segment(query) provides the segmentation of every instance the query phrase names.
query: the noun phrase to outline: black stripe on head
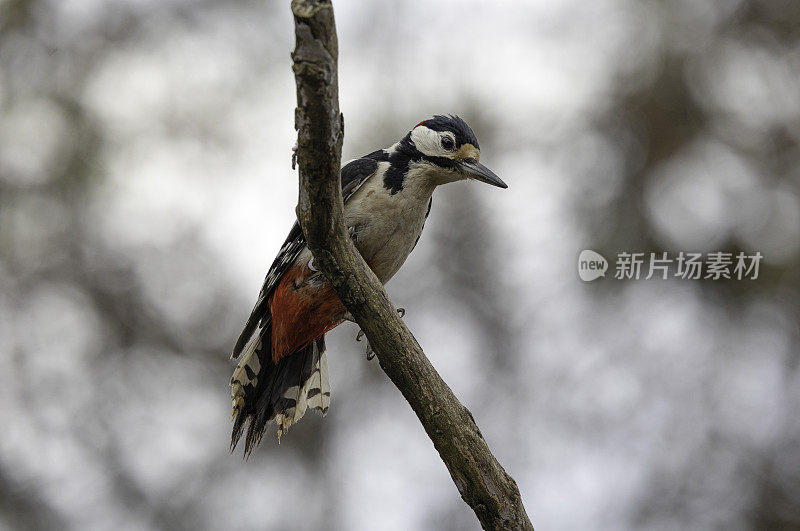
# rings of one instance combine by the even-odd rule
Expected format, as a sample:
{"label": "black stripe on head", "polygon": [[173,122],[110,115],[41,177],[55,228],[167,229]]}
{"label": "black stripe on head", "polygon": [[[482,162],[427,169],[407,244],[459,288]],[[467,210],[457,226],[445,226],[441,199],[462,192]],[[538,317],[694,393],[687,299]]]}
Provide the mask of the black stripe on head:
{"label": "black stripe on head", "polygon": [[[408,170],[410,162],[415,161],[426,160],[444,168],[452,168],[456,162],[446,157],[434,157],[425,155],[419,151],[411,140],[411,131],[400,142],[395,150],[390,153],[381,149],[366,156],[378,161],[387,160],[391,163],[384,176],[384,187],[394,195],[403,189],[405,175]],[[423,125],[436,132],[448,131],[453,133],[455,137],[457,148],[469,143],[479,150],[478,141],[470,127],[458,116],[435,115],[435,116],[417,125]]]}
{"label": "black stripe on head", "polygon": [[476,149],[480,149],[478,142],[471,128],[460,117],[453,115],[446,116],[444,115],[436,115],[418,125],[423,125],[432,130],[440,132],[449,131],[454,133],[457,147],[467,144],[472,144]]}
{"label": "black stripe on head", "polygon": [[[425,160],[444,168],[451,168],[455,166],[455,161],[445,157],[428,156],[419,151],[411,139],[410,131],[400,142],[396,150],[387,156],[391,165],[384,174],[384,188],[389,189],[392,196],[403,189],[405,175],[409,168],[410,163]],[[470,133],[474,140],[474,136],[469,128],[464,122],[459,119],[464,126]],[[421,125],[428,125],[427,121]]]}
{"label": "black stripe on head", "polygon": [[423,154],[421,158],[426,160],[443,168],[451,168],[455,167],[456,163],[453,159],[451,159],[444,157],[439,157],[424,155]]}

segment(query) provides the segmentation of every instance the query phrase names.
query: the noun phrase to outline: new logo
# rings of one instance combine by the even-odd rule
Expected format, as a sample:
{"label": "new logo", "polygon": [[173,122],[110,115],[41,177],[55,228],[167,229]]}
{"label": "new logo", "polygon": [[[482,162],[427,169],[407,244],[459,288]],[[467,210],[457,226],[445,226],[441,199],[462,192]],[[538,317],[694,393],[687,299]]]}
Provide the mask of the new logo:
{"label": "new logo", "polygon": [[588,282],[604,276],[608,266],[608,262],[603,256],[596,252],[591,250],[582,250],[578,259],[578,273],[581,280]]}

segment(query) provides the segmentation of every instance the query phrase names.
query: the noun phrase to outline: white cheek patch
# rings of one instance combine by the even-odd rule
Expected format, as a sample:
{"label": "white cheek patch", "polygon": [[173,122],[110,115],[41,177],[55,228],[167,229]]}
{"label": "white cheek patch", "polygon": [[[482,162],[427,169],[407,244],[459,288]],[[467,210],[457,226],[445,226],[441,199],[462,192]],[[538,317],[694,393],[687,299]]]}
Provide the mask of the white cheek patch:
{"label": "white cheek patch", "polygon": [[445,157],[450,157],[451,153],[444,149],[441,145],[441,134],[423,125],[419,125],[411,133],[411,139],[419,151],[428,156]]}

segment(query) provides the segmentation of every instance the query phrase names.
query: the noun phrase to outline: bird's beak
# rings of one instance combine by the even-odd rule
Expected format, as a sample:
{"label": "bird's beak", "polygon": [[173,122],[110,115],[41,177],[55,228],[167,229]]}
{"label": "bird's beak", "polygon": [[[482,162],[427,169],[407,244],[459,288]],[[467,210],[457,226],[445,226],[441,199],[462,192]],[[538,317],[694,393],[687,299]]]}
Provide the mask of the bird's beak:
{"label": "bird's beak", "polygon": [[461,172],[470,177],[485,183],[502,188],[508,188],[507,184],[503,182],[500,178],[484,165],[476,161],[459,161],[457,166]]}

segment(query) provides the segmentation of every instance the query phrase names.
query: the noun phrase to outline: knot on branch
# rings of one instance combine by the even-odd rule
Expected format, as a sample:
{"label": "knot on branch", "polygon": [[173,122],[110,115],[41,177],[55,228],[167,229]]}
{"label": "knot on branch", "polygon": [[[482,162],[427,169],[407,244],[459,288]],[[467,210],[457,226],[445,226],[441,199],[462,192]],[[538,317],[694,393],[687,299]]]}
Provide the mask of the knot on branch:
{"label": "knot on branch", "polygon": [[319,12],[321,9],[332,8],[331,2],[327,0],[292,0],[291,5],[291,9],[294,16],[300,18],[311,18]]}
{"label": "knot on branch", "polygon": [[336,71],[332,68],[335,64],[334,59],[325,47],[322,41],[314,37],[310,28],[306,25],[298,25],[297,30],[298,37],[296,49],[291,55],[293,62],[293,71],[295,75],[320,81],[327,85],[331,83]]}

